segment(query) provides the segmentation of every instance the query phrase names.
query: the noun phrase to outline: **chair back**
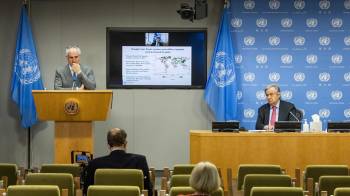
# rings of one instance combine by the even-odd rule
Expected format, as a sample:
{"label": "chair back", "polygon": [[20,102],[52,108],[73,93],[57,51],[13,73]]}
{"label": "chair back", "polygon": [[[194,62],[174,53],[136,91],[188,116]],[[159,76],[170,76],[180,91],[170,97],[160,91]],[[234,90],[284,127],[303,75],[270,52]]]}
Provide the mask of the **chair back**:
{"label": "chair back", "polygon": [[334,196],[349,196],[350,194],[350,188],[336,188],[334,191]]}
{"label": "chair back", "polygon": [[244,178],[247,174],[282,174],[282,170],[280,166],[279,165],[263,164],[241,164],[239,167],[238,171],[237,184],[237,188],[238,190],[242,190],[242,189]]}
{"label": "chair back", "polygon": [[8,179],[8,186],[12,185],[16,185],[17,183],[17,165],[15,164],[4,163],[0,163],[0,179],[1,181],[1,177],[6,176]]}
{"label": "chair back", "polygon": [[140,196],[140,190],[138,186],[112,186],[94,185],[90,185],[88,189],[87,196],[113,196],[117,195],[126,196]]}
{"label": "chair back", "polygon": [[195,192],[195,191],[192,187],[186,186],[180,186],[176,187],[171,187],[169,192],[169,196],[177,196],[182,194],[183,195],[191,194]]}
{"label": "chair back", "polygon": [[247,174],[244,179],[244,183],[243,187],[244,192],[244,196],[249,196],[251,191],[252,187],[291,187],[292,185],[291,177],[289,175],[275,174]]}
{"label": "chair back", "polygon": [[304,193],[302,188],[300,187],[253,187],[251,191],[251,192],[250,196],[304,196]]}
{"label": "chair back", "polygon": [[68,196],[74,196],[74,187],[73,176],[72,174],[62,173],[31,173],[27,175],[25,183],[27,185],[57,185],[61,191],[63,189],[68,189]]}
{"label": "chair back", "polygon": [[81,173],[81,169],[80,169],[79,165],[71,164],[43,164],[41,168],[41,173],[69,173],[73,175],[73,177],[80,177]]}
{"label": "chair back", "polygon": [[134,169],[97,169],[95,173],[95,185],[110,185],[131,186],[138,186],[140,190],[144,190],[144,178],[142,170]]}
{"label": "chair back", "polygon": [[321,176],[319,179],[319,196],[322,190],[323,191],[327,191],[328,194],[326,195],[332,195],[334,194],[334,190],[339,187],[350,187],[350,176]]}
{"label": "chair back", "polygon": [[190,186],[189,180],[191,175],[173,175],[170,180],[170,187],[183,187]]}
{"label": "chair back", "polygon": [[[177,187],[173,187],[170,189],[169,196],[177,196],[181,194],[183,195],[190,194],[194,193],[195,191],[192,187],[186,186],[181,186]],[[222,188],[220,187],[218,190],[211,194],[211,196],[224,196],[224,192]]]}
{"label": "chair back", "polygon": [[305,187],[307,187],[307,180],[308,178],[312,178],[313,180],[313,182],[318,182],[320,177],[321,176],[325,175],[340,176],[344,176],[348,175],[348,173],[349,169],[347,165],[307,165],[305,169],[304,176],[303,178]]}
{"label": "chair back", "polygon": [[195,166],[195,164],[178,164],[174,165],[172,176],[173,175],[188,174],[188,175],[191,174],[192,171]]}
{"label": "chair back", "polygon": [[8,187],[7,196],[60,196],[60,192],[58,186],[52,185],[13,185]]}

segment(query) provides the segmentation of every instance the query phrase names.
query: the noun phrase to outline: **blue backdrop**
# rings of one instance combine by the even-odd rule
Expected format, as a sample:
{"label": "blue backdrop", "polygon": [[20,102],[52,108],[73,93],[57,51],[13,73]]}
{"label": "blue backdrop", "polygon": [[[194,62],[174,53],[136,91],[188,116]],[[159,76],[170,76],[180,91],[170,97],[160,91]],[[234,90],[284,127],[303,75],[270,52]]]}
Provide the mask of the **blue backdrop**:
{"label": "blue backdrop", "polygon": [[243,127],[254,130],[258,107],[265,103],[264,87],[268,84],[275,83],[280,85],[283,99],[293,103],[304,112],[304,117],[311,121],[311,114],[319,114],[323,122],[324,129],[328,120],[335,121],[350,119],[350,88],[350,0],[238,0],[231,0],[230,10],[231,14],[230,22],[235,59],[238,90],[237,94],[239,119]]}

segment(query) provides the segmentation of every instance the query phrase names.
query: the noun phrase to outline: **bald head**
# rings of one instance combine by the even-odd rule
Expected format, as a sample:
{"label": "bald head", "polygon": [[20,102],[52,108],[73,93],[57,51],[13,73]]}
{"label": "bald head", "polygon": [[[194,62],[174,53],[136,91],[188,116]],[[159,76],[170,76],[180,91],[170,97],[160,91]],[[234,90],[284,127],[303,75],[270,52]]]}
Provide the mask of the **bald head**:
{"label": "bald head", "polygon": [[126,143],[127,143],[126,138],[127,138],[127,134],[126,134],[125,130],[118,128],[113,128],[108,131],[107,138],[108,145],[112,148],[113,147],[125,147]]}

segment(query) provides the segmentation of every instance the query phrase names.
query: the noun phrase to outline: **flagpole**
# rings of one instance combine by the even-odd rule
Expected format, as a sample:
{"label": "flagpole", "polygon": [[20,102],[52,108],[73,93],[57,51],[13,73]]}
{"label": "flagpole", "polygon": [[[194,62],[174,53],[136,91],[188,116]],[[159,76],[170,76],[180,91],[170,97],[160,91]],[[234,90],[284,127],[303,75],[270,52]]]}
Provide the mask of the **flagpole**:
{"label": "flagpole", "polygon": [[30,170],[31,168],[31,127],[28,127],[27,132],[28,133],[27,136],[28,136],[27,139],[28,145],[27,164],[27,169]]}
{"label": "flagpole", "polygon": [[[30,170],[31,168],[31,127],[28,127],[27,130],[27,145],[28,143],[27,150],[27,169]],[[31,1],[27,0],[23,0],[23,4],[27,10],[28,12],[28,17],[30,17],[30,11],[29,2]]]}

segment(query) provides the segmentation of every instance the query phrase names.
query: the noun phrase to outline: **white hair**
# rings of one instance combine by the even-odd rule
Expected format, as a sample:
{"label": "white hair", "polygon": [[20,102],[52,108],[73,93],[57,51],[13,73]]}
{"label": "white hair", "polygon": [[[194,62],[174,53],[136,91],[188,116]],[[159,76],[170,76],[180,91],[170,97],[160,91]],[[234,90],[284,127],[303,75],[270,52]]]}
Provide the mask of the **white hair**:
{"label": "white hair", "polygon": [[81,51],[79,47],[77,46],[68,46],[65,51],[67,57],[69,53],[73,51],[76,51],[78,54],[79,56],[81,53]]}
{"label": "white hair", "polygon": [[267,90],[271,88],[277,89],[276,90],[279,94],[280,92],[280,86],[279,88],[278,84],[271,84],[267,85],[265,89],[264,88],[265,94]]}
{"label": "white hair", "polygon": [[215,165],[209,162],[201,162],[196,165],[192,171],[189,182],[190,182],[190,186],[200,193],[206,193],[210,194],[218,190],[220,186],[221,183],[219,174],[217,169]]}

